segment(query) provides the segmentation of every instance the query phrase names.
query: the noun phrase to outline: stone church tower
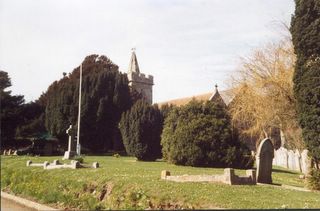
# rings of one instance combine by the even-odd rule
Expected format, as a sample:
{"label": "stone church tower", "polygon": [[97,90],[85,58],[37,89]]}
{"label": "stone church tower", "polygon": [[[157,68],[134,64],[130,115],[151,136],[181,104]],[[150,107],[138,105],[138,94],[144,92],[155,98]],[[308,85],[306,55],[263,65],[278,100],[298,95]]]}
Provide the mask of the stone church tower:
{"label": "stone church tower", "polygon": [[129,65],[128,73],[127,74],[129,82],[129,87],[131,87],[131,89],[135,90],[139,93],[141,93],[145,100],[151,105],[152,103],[152,92],[153,80],[153,76],[140,73],[140,71],[136,55],[134,50],[133,49],[131,59]]}

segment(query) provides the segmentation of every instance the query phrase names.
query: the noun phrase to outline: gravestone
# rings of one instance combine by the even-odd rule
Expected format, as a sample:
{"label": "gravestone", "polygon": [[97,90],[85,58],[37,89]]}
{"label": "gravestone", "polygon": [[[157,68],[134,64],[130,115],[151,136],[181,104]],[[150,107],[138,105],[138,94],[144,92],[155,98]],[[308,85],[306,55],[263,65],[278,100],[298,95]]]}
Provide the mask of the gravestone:
{"label": "gravestone", "polygon": [[288,153],[288,168],[291,170],[295,170],[295,165],[296,167],[295,160],[295,154],[293,150],[289,150]]}
{"label": "gravestone", "polygon": [[300,153],[298,149],[296,149],[295,152],[295,169],[294,170],[301,172],[301,166],[300,161],[301,157]]}
{"label": "gravestone", "polygon": [[302,172],[306,175],[309,174],[309,170],[311,166],[311,161],[309,157],[308,156],[308,150],[303,150],[301,154],[301,168]]}
{"label": "gravestone", "polygon": [[67,133],[69,137],[68,142],[68,151],[65,152],[63,160],[64,159],[72,159],[76,154],[76,146],[75,135],[75,131],[71,124],[67,130],[66,129],[66,133]]}
{"label": "gravestone", "polygon": [[257,176],[257,182],[271,184],[272,182],[272,163],[274,155],[274,147],[270,139],[266,138],[260,144],[257,151],[256,161],[257,165],[257,173],[256,178]]}

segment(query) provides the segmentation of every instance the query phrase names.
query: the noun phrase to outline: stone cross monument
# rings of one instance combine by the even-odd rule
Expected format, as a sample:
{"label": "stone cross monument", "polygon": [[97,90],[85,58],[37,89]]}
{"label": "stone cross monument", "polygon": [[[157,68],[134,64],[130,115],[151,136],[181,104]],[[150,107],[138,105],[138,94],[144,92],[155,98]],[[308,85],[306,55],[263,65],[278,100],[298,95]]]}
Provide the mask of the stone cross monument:
{"label": "stone cross monument", "polygon": [[73,158],[76,154],[76,146],[75,135],[75,131],[71,124],[67,130],[66,129],[66,133],[67,133],[69,137],[68,142],[68,151],[65,152],[63,160],[64,159],[69,159]]}

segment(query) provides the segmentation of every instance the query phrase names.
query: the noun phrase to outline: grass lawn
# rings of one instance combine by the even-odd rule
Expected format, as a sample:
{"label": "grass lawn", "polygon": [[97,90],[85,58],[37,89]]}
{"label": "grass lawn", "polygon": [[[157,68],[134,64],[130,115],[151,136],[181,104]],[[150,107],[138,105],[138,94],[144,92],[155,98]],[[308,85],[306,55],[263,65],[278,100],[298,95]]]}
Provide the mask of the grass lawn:
{"label": "grass lawn", "polygon": [[[191,174],[222,174],[224,169],[214,168],[197,168],[171,165],[161,161],[157,162],[138,162],[132,157],[90,156],[85,157],[85,163],[91,164],[97,160],[100,164],[100,169],[84,168],[76,170],[68,169],[45,170],[40,167],[26,167],[26,160],[37,162],[52,161],[63,157],[1,156],[1,189],[27,198],[59,208],[95,209],[149,209],[209,208],[320,208],[320,192],[306,192],[269,186],[233,186],[217,183],[178,183],[160,180],[160,174],[162,170],[169,170],[172,175]],[[305,187],[304,180],[299,179],[299,173],[279,168],[275,168],[272,175],[274,183],[301,187]],[[244,170],[236,170],[236,174],[245,174]]]}

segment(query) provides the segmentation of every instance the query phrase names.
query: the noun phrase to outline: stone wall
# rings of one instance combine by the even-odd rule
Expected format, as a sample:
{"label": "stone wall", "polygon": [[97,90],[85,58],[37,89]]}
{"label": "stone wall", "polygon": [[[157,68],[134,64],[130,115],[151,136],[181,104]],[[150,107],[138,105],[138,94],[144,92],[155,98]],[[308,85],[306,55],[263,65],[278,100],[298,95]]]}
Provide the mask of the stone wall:
{"label": "stone wall", "polygon": [[279,166],[284,168],[301,172],[305,174],[307,174],[311,164],[311,160],[308,156],[308,150],[303,150],[300,154],[299,150],[289,150],[283,147],[281,147],[277,150],[275,150],[274,154],[273,165]]}

